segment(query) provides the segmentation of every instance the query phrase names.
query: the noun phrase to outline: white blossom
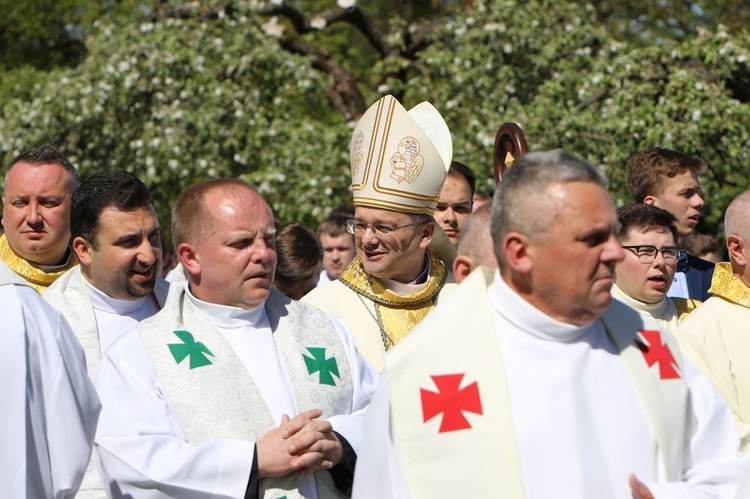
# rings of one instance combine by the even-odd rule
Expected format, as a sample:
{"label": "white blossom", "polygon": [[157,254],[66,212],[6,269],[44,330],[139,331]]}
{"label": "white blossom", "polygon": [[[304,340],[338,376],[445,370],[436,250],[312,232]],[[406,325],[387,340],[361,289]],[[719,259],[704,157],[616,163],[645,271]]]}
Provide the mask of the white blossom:
{"label": "white blossom", "polygon": [[357,0],[337,0],[336,5],[337,3],[337,6],[343,9],[348,9],[352,8],[357,5]]}
{"label": "white blossom", "polygon": [[279,24],[277,16],[272,16],[267,22],[261,25],[263,32],[268,36],[275,38],[281,38],[283,35],[285,27]]}
{"label": "white blossom", "polygon": [[315,16],[310,20],[310,24],[311,28],[319,30],[324,30],[327,25],[327,21],[321,16]]}

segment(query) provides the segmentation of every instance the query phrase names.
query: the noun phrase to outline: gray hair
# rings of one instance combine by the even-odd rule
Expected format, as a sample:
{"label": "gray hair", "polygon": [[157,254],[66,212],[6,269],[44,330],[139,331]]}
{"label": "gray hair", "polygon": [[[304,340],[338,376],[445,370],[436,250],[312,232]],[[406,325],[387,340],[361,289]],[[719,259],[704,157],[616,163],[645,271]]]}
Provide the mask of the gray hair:
{"label": "gray hair", "polygon": [[495,253],[499,261],[502,261],[502,246],[505,236],[511,232],[519,232],[536,241],[543,241],[553,213],[544,209],[544,194],[547,188],[554,184],[576,182],[593,183],[606,189],[608,184],[605,176],[599,169],[587,162],[561,149],[550,151],[527,153],[509,170],[503,175],[502,180],[496,189],[492,205],[492,234]]}
{"label": "gray hair", "polygon": [[750,239],[750,222],[748,222],[748,213],[750,210],[750,189],[735,197],[730,203],[726,210],[724,220],[724,227],[726,236],[735,235],[739,236],[744,239]]}
{"label": "gray hair", "polygon": [[485,204],[469,215],[462,228],[457,249],[457,255],[467,255],[478,265],[484,265],[491,266],[492,262],[484,261],[490,258],[495,258],[492,256],[492,243],[490,231],[492,208],[492,204]]}

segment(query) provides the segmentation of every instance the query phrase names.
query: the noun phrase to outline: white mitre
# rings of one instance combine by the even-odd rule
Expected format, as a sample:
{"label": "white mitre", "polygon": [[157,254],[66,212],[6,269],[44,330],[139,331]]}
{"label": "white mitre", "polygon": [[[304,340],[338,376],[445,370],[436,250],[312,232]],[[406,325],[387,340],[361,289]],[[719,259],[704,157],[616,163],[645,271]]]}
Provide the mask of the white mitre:
{"label": "white mitre", "polygon": [[408,111],[390,94],[382,98],[365,112],[355,128],[350,145],[350,159],[354,205],[385,209],[407,213],[419,213],[433,215],[452,159],[452,139],[447,125],[438,111],[429,102],[423,102]]}

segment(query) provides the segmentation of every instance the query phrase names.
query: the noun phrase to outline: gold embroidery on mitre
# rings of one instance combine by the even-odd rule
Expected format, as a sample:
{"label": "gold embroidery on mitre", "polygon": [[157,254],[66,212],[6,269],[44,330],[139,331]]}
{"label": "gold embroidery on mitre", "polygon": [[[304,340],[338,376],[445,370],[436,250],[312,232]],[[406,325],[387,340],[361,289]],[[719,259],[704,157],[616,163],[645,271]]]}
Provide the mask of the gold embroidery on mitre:
{"label": "gold embroidery on mitre", "polygon": [[359,171],[364,154],[363,150],[364,136],[363,131],[358,131],[355,135],[353,142],[352,153],[351,167],[352,173],[353,178]]}
{"label": "gold embroidery on mitre", "polygon": [[733,274],[730,263],[724,262],[720,262],[716,264],[709,291],[709,293],[746,308],[750,308],[750,288],[746,285],[737,277]]}
{"label": "gold embroidery on mitre", "polygon": [[410,184],[419,176],[424,166],[424,158],[420,153],[420,143],[413,137],[405,137],[399,141],[396,152],[391,156],[390,161],[392,169],[391,177],[399,183],[405,180]]}

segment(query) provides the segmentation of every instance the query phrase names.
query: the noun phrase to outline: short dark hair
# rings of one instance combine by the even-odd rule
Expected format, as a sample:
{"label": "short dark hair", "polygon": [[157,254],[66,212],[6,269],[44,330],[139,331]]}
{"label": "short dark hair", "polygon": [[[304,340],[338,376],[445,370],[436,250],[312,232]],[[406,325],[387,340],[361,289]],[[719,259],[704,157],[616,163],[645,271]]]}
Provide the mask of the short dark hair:
{"label": "short dark hair", "polygon": [[706,168],[707,164],[701,159],[691,155],[676,151],[659,147],[653,147],[636,153],[630,157],[626,165],[626,172],[628,188],[633,199],[637,203],[643,203],[646,196],[660,194],[665,188],[666,180],[691,170],[696,176]]}
{"label": "short dark hair", "polygon": [[33,165],[38,165],[55,164],[61,166],[71,177],[71,183],[70,190],[74,191],[77,181],[77,170],[69,160],[53,147],[48,145],[43,145],[23,152],[14,158],[10,163],[6,169],[5,175],[7,175],[16,164],[20,162],[27,163]]}
{"label": "short dark hair", "polygon": [[619,226],[617,233],[617,238],[621,242],[628,237],[633,229],[638,229],[646,231],[650,231],[662,228],[669,230],[675,241],[678,241],[678,232],[675,225],[676,219],[670,212],[654,206],[638,203],[633,203],[624,205],[617,209],[617,215]]}
{"label": "short dark hair", "polygon": [[701,257],[709,253],[719,253],[722,249],[718,240],[713,236],[705,234],[696,233],[685,239],[682,243],[683,249],[689,254],[694,256]]}
{"label": "short dark hair", "polygon": [[472,198],[476,190],[476,176],[470,168],[464,164],[457,161],[452,161],[448,170],[447,175],[462,177],[464,178],[470,187],[471,194]]}
{"label": "short dark hair", "polygon": [[348,219],[353,218],[353,215],[347,217],[334,215],[331,215],[320,223],[317,232],[318,236],[325,235],[334,238],[341,236],[343,234],[348,234],[346,224]]}
{"label": "short dark hair", "polygon": [[84,181],[73,193],[71,204],[71,237],[83,237],[96,250],[98,244],[96,239],[99,229],[100,214],[107,208],[112,207],[120,211],[131,211],[141,208],[153,208],[153,199],[149,190],[140,180],[130,173],[123,170],[112,170],[96,174]]}
{"label": "short dark hair", "polygon": [[277,256],[277,264],[274,283],[281,292],[294,299],[300,299],[306,290],[297,289],[300,284],[308,280],[320,271],[320,265],[323,255],[322,250],[315,233],[297,223],[290,223],[280,227],[275,235],[275,241]]}

